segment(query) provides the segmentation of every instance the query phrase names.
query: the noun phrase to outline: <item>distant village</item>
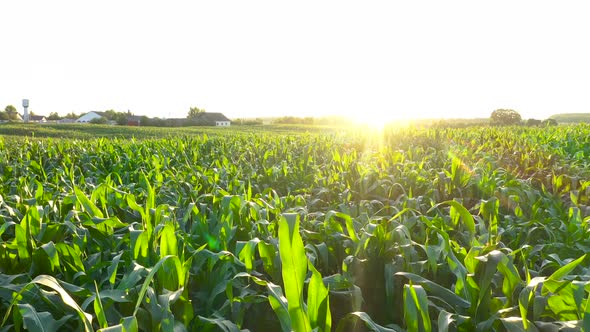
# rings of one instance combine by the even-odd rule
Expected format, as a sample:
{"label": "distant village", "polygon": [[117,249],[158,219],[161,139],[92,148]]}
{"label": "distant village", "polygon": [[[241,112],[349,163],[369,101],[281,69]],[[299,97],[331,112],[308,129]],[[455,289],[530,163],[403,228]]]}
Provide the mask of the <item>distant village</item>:
{"label": "distant village", "polygon": [[111,125],[144,126],[179,127],[184,126],[212,126],[227,127],[231,126],[232,121],[222,113],[210,112],[197,108],[191,108],[186,118],[152,118],[145,116],[135,115],[130,112],[119,112],[112,110],[101,112],[97,111],[93,111],[80,115],[70,113],[63,117],[54,112],[47,116],[27,112],[19,113],[14,106],[8,105],[2,112],[0,109],[0,123],[5,122],[22,122],[43,124],[50,123],[71,124],[75,123],[82,124],[104,124]]}
{"label": "distant village", "polygon": [[13,105],[7,105],[4,110],[0,109],[0,123],[11,122],[23,122],[41,124],[99,124],[129,126],[183,127],[188,126],[209,126],[228,127],[233,125],[244,126],[255,126],[272,124],[281,125],[349,125],[353,123],[349,118],[343,116],[305,117],[286,116],[276,117],[239,118],[231,120],[221,113],[211,112],[195,107],[191,107],[186,118],[153,118],[134,114],[129,111],[125,112],[118,112],[114,110],[101,111],[93,111],[79,115],[72,112],[61,117],[57,112],[52,112],[48,116],[29,112],[19,113]]}

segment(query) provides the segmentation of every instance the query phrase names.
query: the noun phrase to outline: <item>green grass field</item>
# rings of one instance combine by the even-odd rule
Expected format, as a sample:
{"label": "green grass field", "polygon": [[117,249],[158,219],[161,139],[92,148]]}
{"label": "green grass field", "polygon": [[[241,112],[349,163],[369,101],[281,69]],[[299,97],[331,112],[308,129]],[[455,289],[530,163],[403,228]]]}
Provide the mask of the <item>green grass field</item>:
{"label": "green grass field", "polygon": [[402,129],[372,130],[306,127],[150,128],[74,125],[26,125],[5,124],[0,127],[0,331],[244,331],[590,331],[590,267],[590,125],[537,128]]}

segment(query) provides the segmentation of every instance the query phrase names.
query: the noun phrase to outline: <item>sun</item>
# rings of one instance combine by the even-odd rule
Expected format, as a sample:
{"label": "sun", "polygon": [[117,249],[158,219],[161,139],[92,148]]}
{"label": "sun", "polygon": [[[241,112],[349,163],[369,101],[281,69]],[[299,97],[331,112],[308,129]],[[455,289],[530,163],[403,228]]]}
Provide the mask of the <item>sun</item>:
{"label": "sun", "polygon": [[372,112],[362,112],[364,113],[359,113],[349,117],[355,125],[367,127],[373,130],[380,131],[384,129],[386,125],[387,125],[395,119],[389,114],[383,114]]}

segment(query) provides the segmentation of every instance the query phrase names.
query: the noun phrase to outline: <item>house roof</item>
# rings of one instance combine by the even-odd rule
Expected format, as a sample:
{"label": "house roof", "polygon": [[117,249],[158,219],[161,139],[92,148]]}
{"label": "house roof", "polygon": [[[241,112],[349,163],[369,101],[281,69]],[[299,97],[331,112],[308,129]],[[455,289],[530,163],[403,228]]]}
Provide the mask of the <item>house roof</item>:
{"label": "house roof", "polygon": [[199,113],[195,118],[195,120],[200,122],[207,123],[215,124],[216,121],[231,121],[226,116],[221,113],[214,113],[216,112],[211,113],[207,112],[202,112],[204,113]]}
{"label": "house roof", "polygon": [[40,121],[44,119],[46,119],[46,117],[42,115],[30,115],[29,118],[30,120],[35,121]]}

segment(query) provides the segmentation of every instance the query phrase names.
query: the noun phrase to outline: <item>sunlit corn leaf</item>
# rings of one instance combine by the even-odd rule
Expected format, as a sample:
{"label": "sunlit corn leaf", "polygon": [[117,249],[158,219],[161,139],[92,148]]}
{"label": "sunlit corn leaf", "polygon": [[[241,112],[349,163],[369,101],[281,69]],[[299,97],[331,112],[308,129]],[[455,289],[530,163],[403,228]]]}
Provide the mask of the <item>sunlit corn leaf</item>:
{"label": "sunlit corn leaf", "polygon": [[236,246],[236,251],[240,259],[245,265],[247,270],[251,272],[254,267],[255,255],[257,245],[261,241],[257,238],[252,239],[246,242],[244,241],[237,241]]}
{"label": "sunlit corn leaf", "polygon": [[86,212],[92,217],[104,218],[103,214],[97,206],[92,202],[86,196],[83,191],[81,191],[78,187],[74,187],[74,191],[77,199],[78,201],[82,206],[85,212]]}
{"label": "sunlit corn leaf", "polygon": [[560,287],[560,283],[558,282],[562,279],[567,275],[581,263],[583,262],[586,257],[586,253],[577,259],[561,267],[557,270],[550,276],[547,279],[543,284],[543,295],[546,295],[548,291],[553,293],[557,291],[558,287]]}
{"label": "sunlit corn leaf", "polygon": [[107,319],[106,318],[104,308],[101,301],[100,293],[98,287],[98,286],[95,281],[94,285],[96,293],[94,301],[94,311],[96,315],[100,328],[104,328],[108,327]]}
{"label": "sunlit corn leaf", "polygon": [[279,222],[279,249],[282,265],[282,273],[286,296],[293,329],[297,332],[310,330],[309,321],[303,307],[303,289],[307,271],[307,258],[305,254],[304,246],[299,231],[299,214],[283,214]]}
{"label": "sunlit corn leaf", "polygon": [[307,313],[310,323],[312,329],[325,332],[331,331],[331,317],[329,297],[329,289],[325,286],[320,273],[315,268],[310,262],[308,265],[309,269],[312,273],[309,283],[307,301]]}
{"label": "sunlit corn leaf", "polygon": [[404,319],[408,331],[410,332],[427,331],[425,332],[431,331],[431,325],[427,295],[422,286],[405,284],[404,287],[403,300],[404,298]]}
{"label": "sunlit corn leaf", "polygon": [[170,255],[178,255],[178,249],[177,238],[175,232],[174,226],[171,224],[167,224],[160,230],[160,258]]}

